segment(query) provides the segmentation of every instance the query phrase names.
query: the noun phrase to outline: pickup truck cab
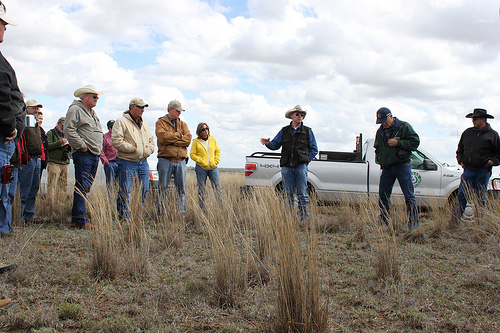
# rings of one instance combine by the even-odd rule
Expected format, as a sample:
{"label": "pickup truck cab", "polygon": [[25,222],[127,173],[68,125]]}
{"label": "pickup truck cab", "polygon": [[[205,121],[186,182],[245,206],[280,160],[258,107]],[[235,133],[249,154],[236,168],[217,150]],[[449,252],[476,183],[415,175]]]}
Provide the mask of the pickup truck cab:
{"label": "pickup truck cab", "polygon": [[[361,133],[356,139],[356,149],[352,152],[320,151],[316,158],[309,164],[308,183],[309,190],[315,192],[318,200],[329,202],[348,201],[361,202],[371,198],[378,199],[378,188],[381,171],[380,166],[375,163],[375,152],[372,139],[363,142]],[[442,163],[425,151],[420,148],[412,152],[411,158],[412,176],[417,204],[421,206],[443,206],[455,198],[459,185],[462,172],[461,168],[448,166]],[[269,186],[281,189],[281,175],[279,163],[280,153],[264,152],[256,152],[246,157],[245,174],[245,186],[249,187],[258,186]],[[497,192],[500,188],[500,178],[491,178],[488,189]],[[393,191],[393,197],[403,197],[399,185],[395,184]]]}

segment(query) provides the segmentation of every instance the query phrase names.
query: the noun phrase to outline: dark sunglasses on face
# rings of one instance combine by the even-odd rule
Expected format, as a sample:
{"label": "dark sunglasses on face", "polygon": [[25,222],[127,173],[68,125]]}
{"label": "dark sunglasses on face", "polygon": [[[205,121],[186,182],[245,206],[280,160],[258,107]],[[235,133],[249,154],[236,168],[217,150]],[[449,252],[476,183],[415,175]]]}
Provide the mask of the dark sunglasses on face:
{"label": "dark sunglasses on face", "polygon": [[140,109],[144,109],[145,107],[146,106],[141,106],[135,105],[136,107]]}
{"label": "dark sunglasses on face", "polygon": [[201,131],[203,132],[204,131],[208,131],[209,129],[207,126],[206,128],[202,128]]}
{"label": "dark sunglasses on face", "polygon": [[297,112],[296,114],[295,112],[295,116],[300,116],[304,117],[304,114],[302,113]]}
{"label": "dark sunglasses on face", "polygon": [[100,98],[97,96],[93,96],[94,101],[95,100],[98,100]]}

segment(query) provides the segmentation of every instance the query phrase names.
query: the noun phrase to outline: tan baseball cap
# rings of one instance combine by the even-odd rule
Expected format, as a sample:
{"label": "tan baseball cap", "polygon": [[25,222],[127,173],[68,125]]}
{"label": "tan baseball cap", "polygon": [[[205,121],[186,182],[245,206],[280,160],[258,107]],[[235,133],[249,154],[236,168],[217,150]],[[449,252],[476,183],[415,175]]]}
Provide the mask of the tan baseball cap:
{"label": "tan baseball cap", "polygon": [[138,97],[134,97],[130,102],[129,105],[133,105],[140,106],[148,107],[149,105],[144,102],[142,98]]}
{"label": "tan baseball cap", "polygon": [[186,109],[182,108],[181,103],[177,100],[172,100],[168,105],[168,109],[174,108],[175,109],[178,111],[186,111],[184,110]]}
{"label": "tan baseball cap", "polygon": [[38,107],[43,108],[43,105],[37,102],[37,101],[33,99],[26,101],[26,107]]}

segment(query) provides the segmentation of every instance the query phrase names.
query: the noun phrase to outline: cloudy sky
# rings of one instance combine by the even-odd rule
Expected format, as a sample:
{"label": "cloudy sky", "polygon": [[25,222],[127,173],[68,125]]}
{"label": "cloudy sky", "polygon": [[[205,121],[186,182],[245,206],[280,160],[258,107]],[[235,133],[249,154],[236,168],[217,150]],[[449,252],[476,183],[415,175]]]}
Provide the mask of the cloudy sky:
{"label": "cloudy sky", "polygon": [[[4,0],[8,15],[18,21],[18,26],[8,26],[0,49],[16,70],[20,87],[27,99],[35,99],[44,105],[44,129],[52,128],[59,117],[65,115],[74,91],[83,85],[94,84],[104,93],[96,108],[102,124],[121,115],[132,97],[141,96],[150,106],[143,116],[153,132],[155,121],[166,113],[166,106],[171,99],[179,99],[186,111],[182,116],[194,133],[198,122],[207,122],[222,150],[221,167],[244,167],[245,155],[265,149],[259,142],[260,137],[273,137],[287,122],[283,114],[298,103],[309,112],[304,122],[314,130],[320,150],[353,150],[356,134],[363,133],[365,139],[375,136],[375,111],[382,106],[390,108],[396,117],[410,122],[421,137],[421,146],[443,162],[456,165],[455,152],[461,132],[472,123],[463,117],[475,107],[485,108],[500,120],[500,33],[499,2],[490,0],[330,0],[140,0],[84,0]],[[500,121],[494,119],[490,122],[495,129],[500,130]],[[156,167],[156,154],[150,158],[151,168]]]}

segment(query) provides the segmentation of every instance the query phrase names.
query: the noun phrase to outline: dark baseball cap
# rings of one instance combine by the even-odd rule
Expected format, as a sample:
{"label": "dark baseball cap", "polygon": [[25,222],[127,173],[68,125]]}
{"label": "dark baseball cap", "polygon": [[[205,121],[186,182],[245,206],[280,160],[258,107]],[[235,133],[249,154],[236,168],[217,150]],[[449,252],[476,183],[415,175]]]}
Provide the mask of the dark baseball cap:
{"label": "dark baseball cap", "polygon": [[377,117],[376,124],[382,124],[386,122],[389,115],[392,115],[390,110],[384,106],[377,111]]}

